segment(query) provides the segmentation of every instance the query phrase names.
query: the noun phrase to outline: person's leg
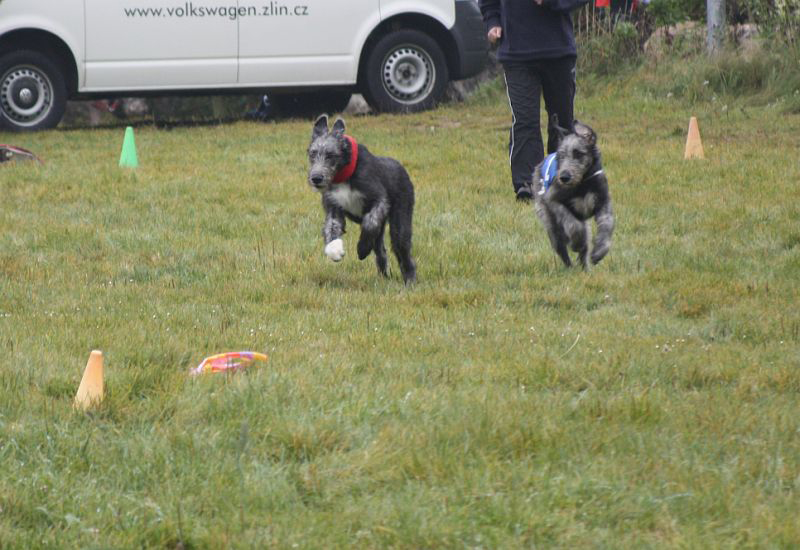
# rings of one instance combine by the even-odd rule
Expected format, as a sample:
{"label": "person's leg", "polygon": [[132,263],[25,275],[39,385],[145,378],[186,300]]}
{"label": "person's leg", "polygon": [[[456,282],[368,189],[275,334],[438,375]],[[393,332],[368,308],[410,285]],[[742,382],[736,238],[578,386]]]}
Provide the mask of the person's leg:
{"label": "person's leg", "polygon": [[504,70],[509,103],[512,113],[512,123],[509,142],[509,154],[511,169],[511,175],[514,191],[520,199],[531,198],[530,187],[534,168],[544,157],[540,123],[541,79],[534,65],[528,64],[509,63],[504,65]]}
{"label": "person's leg", "polygon": [[551,119],[553,114],[557,114],[559,127],[570,129],[573,123],[574,100],[576,88],[576,75],[575,70],[576,60],[574,56],[558,58],[540,61],[542,80],[542,88],[546,110],[548,114],[548,141],[547,150],[548,154],[556,151],[558,144],[558,134],[552,126]]}

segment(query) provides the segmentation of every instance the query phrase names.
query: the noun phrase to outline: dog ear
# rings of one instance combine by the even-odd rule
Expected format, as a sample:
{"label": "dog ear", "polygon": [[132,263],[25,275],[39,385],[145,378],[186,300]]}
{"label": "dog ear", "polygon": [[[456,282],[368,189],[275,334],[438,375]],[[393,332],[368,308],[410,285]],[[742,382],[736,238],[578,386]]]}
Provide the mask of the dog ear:
{"label": "dog ear", "polygon": [[575,134],[584,139],[592,146],[596,144],[597,138],[596,134],[591,127],[576,120],[573,125],[573,130]]}
{"label": "dog ear", "polygon": [[321,114],[316,120],[314,124],[312,135],[312,140],[320,136],[324,135],[328,133],[328,114]]}
{"label": "dog ear", "polygon": [[332,133],[335,135],[343,135],[346,128],[344,120],[341,118],[337,118],[334,124]]}

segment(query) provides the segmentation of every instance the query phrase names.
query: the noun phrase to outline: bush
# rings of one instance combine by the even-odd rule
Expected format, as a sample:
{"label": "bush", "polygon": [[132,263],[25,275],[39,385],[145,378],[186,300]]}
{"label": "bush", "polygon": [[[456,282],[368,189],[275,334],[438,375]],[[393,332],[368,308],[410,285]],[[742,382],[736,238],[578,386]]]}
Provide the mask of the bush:
{"label": "bush", "polygon": [[705,21],[706,7],[705,2],[699,2],[696,0],[653,0],[645,9],[653,24],[656,27],[672,25],[685,21],[693,20],[696,21]]}
{"label": "bush", "polygon": [[592,5],[588,5],[576,14],[576,39],[579,51],[578,62],[580,72],[601,76],[612,75],[639,65],[641,58],[641,48],[647,33],[647,22],[642,18],[628,14],[615,20],[606,9],[597,9]]}
{"label": "bush", "polygon": [[640,60],[640,54],[639,35],[635,26],[628,22],[620,22],[608,32],[586,37],[581,40],[579,46],[580,51],[579,64],[581,72],[588,72],[598,76],[604,76],[614,74],[624,69],[636,66]]}
{"label": "bush", "polygon": [[[793,112],[800,111],[800,0],[728,0],[728,19],[751,22],[747,48],[737,49],[737,37],[733,36],[726,51],[712,58],[705,56],[704,27],[705,3],[685,0],[653,0],[649,5],[617,21],[612,21],[607,12],[590,5],[579,11],[575,18],[579,55],[579,69],[584,76],[604,78],[638,66],[644,62],[643,47],[655,27],[659,29],[651,42],[648,70],[638,72],[636,80],[655,95],[668,94],[696,101],[705,101],[725,97],[725,102],[741,100],[751,103],[781,103],[781,108]],[[694,20],[669,29],[664,26]],[[651,70],[654,63],[659,70]]]}
{"label": "bush", "polygon": [[786,112],[800,112],[800,46],[784,46],[777,51],[772,43],[746,56],[731,48],[712,58],[700,54],[686,59],[661,62],[658,71],[648,70],[642,71],[639,80],[647,90],[659,97],[675,96],[694,102],[718,100],[725,103],[766,104],[773,103]]}
{"label": "bush", "polygon": [[797,43],[800,30],[800,0],[732,0],[733,3],[728,5],[728,19],[738,22],[748,22],[755,23],[768,40],[793,44]]}

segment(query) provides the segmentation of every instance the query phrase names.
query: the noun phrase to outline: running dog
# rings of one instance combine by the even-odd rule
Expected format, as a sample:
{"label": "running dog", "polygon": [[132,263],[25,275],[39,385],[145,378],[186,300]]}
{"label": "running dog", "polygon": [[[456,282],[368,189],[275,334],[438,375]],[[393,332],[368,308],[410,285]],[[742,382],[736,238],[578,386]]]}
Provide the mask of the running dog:
{"label": "running dog", "polygon": [[388,277],[388,260],[384,242],[384,231],[388,220],[392,249],[397,257],[405,284],[410,285],[416,281],[416,265],[411,255],[414,196],[413,185],[406,171],[399,162],[391,158],[374,156],[368,149],[346,134],[344,120],[338,118],[329,132],[327,115],[321,115],[314,124],[308,152],[309,169],[308,184],[321,194],[325,217],[323,233],[326,256],[334,262],[340,262],[345,254],[343,236],[347,217],[362,226],[357,248],[359,260],[363,260],[374,250],[379,274]]}
{"label": "running dog", "polygon": [[[600,152],[597,146],[597,134],[588,126],[575,120],[571,130],[560,128],[555,117],[552,122],[559,132],[559,143],[557,152],[549,155],[535,168],[533,180],[533,192],[536,212],[548,233],[552,247],[567,267],[572,265],[567,246],[578,253],[578,259],[584,270],[588,270],[590,258],[592,265],[600,262],[609,251],[615,222],[611,202],[607,179],[602,166]],[[591,230],[587,220],[595,218],[597,232],[589,254]]]}

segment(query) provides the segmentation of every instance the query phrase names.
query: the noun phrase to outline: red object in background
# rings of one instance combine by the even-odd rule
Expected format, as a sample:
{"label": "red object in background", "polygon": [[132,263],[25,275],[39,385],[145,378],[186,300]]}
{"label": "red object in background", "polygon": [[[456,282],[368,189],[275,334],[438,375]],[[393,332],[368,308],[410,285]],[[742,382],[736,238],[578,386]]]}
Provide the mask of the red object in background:
{"label": "red object in background", "polygon": [[[595,8],[611,8],[611,0],[595,0]],[[638,7],[639,1],[637,0],[633,0],[631,3],[631,11],[636,11]]]}

